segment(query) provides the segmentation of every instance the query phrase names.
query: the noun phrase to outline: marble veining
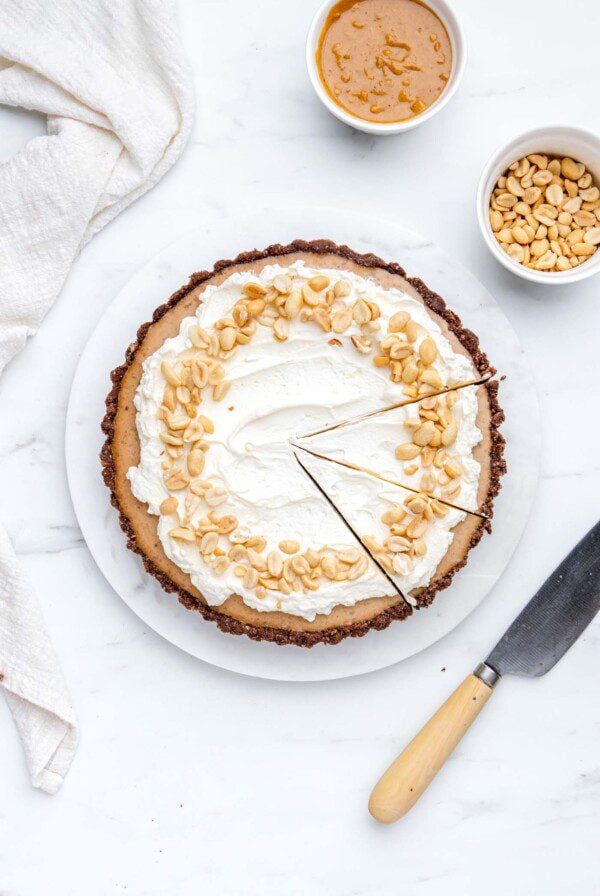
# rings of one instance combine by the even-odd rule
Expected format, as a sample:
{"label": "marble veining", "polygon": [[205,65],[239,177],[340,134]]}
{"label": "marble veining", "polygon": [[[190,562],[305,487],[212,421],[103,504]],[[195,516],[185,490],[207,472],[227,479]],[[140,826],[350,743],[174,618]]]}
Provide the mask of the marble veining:
{"label": "marble veining", "polygon": [[[466,30],[469,55],[463,86],[435,120],[403,137],[380,140],[357,134],[333,119],[313,95],[304,70],[303,41],[317,2],[204,3],[180,0],[181,27],[195,73],[198,105],[193,142],[164,181],[87,245],[42,329],[0,378],[0,510],[35,585],[81,721],[82,743],[63,791],[52,799],[30,788],[8,710],[0,700],[0,895],[8,896],[133,894],[137,896],[207,893],[216,896],[476,896],[596,896],[600,877],[600,800],[598,655],[600,620],[596,620],[557,667],[541,680],[506,679],[425,799],[397,827],[380,828],[367,816],[366,803],[372,781],[453,688],[489,650],[520,608],[579,537],[597,521],[600,490],[597,335],[600,329],[599,278],[564,289],[525,284],[497,265],[481,241],[473,211],[476,183],[483,164],[502,141],[534,124],[562,119],[600,131],[596,57],[582,50],[581,34],[598,32],[600,9],[589,3],[540,5],[507,0],[501,7],[469,0],[454,3]],[[144,625],[109,587],[81,540],[68,494],[64,458],[64,423],[70,386],[80,352],[107,305],[133,274],[176,238],[247,208],[287,206],[333,206],[341,218],[358,211],[408,225],[470,269],[496,299],[518,334],[533,369],[541,404],[540,482],[529,522],[509,566],[492,593],[468,619],[441,641],[399,665],[353,679],[310,684],[262,681],[219,670],[174,648]],[[39,117],[0,108],[0,157],[7,157],[43,127]],[[158,599],[142,573],[132,585],[150,601]],[[386,253],[402,261],[404,247],[390,239]],[[586,437],[573,443],[573,423],[585,421]],[[548,48],[556,46],[558,21],[561,46],[548,69]],[[124,327],[116,359],[134,332]],[[578,59],[575,90],[572,59]]]}

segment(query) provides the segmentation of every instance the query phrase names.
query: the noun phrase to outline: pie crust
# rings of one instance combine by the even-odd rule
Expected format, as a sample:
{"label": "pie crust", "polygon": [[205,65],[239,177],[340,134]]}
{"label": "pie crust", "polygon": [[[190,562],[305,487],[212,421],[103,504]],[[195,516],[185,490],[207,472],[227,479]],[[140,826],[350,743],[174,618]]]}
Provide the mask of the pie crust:
{"label": "pie crust", "polygon": [[[375,278],[385,289],[395,285],[423,301],[455,350],[469,356],[479,374],[494,373],[474,333],[463,327],[458,316],[418,278],[409,278],[398,264],[384,262],[373,254],[361,255],[348,248],[326,240],[308,242],[297,240],[286,246],[278,244],[238,255],[235,259],[218,261],[212,270],[194,273],[187,284],[154,312],[152,320],[139,327],[136,340],[127,348],[125,362],[111,372],[112,388],[106,400],[106,413],[101,427],[107,438],[100,454],[104,480],[111,493],[111,502],[119,512],[120,525],[127,537],[127,546],[141,557],[146,570],[157,579],[165,591],[176,593],[183,606],[200,612],[205,619],[215,622],[222,631],[277,643],[311,647],[318,643],[335,644],[347,637],[360,637],[371,629],[383,630],[395,619],[405,619],[412,614],[412,607],[398,596],[377,597],[359,601],[351,607],[337,606],[328,615],[320,614],[313,622],[282,612],[261,612],[247,606],[239,595],[232,595],[219,607],[210,607],[183,571],[166,556],[157,534],[157,519],[133,496],[126,474],[128,469],[139,462],[139,444],[135,423],[134,395],[140,380],[143,361],[157,350],[165,339],[177,333],[182,319],[194,314],[203,290],[208,284],[218,285],[235,271],[250,270],[257,273],[268,264],[293,262],[302,258],[313,266],[351,270]],[[504,440],[498,429],[504,417],[498,402],[498,382],[488,380],[480,391],[480,410],[490,421],[484,431],[484,440],[475,450],[489,459],[483,466],[487,470],[480,507],[487,518],[471,514],[455,528],[453,541],[428,586],[416,594],[418,606],[429,606],[438,591],[448,587],[453,577],[466,563],[469,550],[477,544],[486,530],[490,532],[494,498],[500,489],[500,479],[506,468],[503,456]]]}

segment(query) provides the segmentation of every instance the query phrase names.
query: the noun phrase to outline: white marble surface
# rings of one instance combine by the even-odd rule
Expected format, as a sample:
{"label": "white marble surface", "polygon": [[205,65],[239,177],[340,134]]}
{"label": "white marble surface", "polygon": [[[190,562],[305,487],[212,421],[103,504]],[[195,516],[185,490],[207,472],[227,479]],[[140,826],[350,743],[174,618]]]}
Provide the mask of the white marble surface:
{"label": "white marble surface", "polygon": [[[563,120],[600,130],[596,57],[580,41],[600,28],[600,9],[589,0],[539,5],[507,0],[501,7],[465,0],[456,4],[466,27],[470,59],[459,95],[432,123],[403,137],[377,140],[347,130],[325,112],[312,94],[304,72],[303,40],[315,3],[181,1],[182,25],[197,77],[198,109],[194,138],[180,163],[153,192],[121,216],[85,250],[42,330],[0,379],[0,510],[40,594],[82,725],[81,748],[63,791],[52,799],[30,789],[9,713],[1,703],[0,893],[4,896],[37,896],[41,892],[101,896],[108,893],[161,894],[384,896],[394,893],[566,896],[598,893],[600,804],[598,645],[600,620],[596,620],[556,669],[540,681],[506,680],[426,798],[399,825],[385,830],[366,814],[366,797],[377,773],[491,644],[568,549],[597,520],[600,483],[598,448],[600,280],[564,289],[526,286],[489,258],[478,235],[473,202],[479,170],[500,141],[536,123]],[[247,203],[332,205],[405,221],[456,255],[496,295],[532,360],[542,404],[541,482],[530,523],[500,585],[464,624],[432,648],[388,670],[340,682],[295,685],[253,680],[213,669],[177,651],[145,627],[107,586],[82,541],[69,500],[64,465],[63,429],[67,397],[79,353],[106,305],[134,271],[172,240],[202,222],[235,213],[240,197]],[[40,118],[1,110],[0,156],[7,156],[44,127]]]}

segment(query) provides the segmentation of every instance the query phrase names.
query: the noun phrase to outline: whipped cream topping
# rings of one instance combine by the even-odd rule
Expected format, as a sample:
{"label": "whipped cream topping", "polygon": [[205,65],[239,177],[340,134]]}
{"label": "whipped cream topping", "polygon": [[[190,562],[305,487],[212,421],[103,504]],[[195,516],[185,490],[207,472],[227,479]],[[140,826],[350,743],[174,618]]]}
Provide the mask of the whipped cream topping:
{"label": "whipped cream topping", "polygon": [[[365,473],[344,468],[335,463],[302,452],[302,463],[335,504],[351,526],[361,538],[372,537],[382,544],[391,533],[381,520],[382,514],[405,501],[412,493],[399,486],[390,485]],[[466,517],[466,513],[450,507],[445,516],[435,518],[422,536],[427,546],[426,555],[405,563],[402,573],[390,572],[391,577],[408,601],[414,604],[410,591],[427,585],[452,542],[454,528]],[[397,554],[398,561],[404,563],[407,558]]]}
{"label": "whipped cream topping", "polygon": [[[215,422],[202,478],[226,489],[228,498],[218,511],[238,517],[238,536],[262,536],[267,540],[266,554],[286,539],[296,539],[304,549],[357,547],[350,532],[296,462],[288,440],[403,400],[402,385],[391,382],[387,369],[374,366],[371,356],[358,353],[349,337],[361,331],[355,323],[331,345],[332,333],[324,333],[317,324],[293,319],[288,341],[276,342],[271,328],[259,325],[250,342],[224,362],[231,387],[224,401],[203,400],[200,411]],[[195,324],[209,329],[236,306],[246,282],[258,282],[270,288],[277,275],[287,274],[298,287],[318,274],[348,281],[351,291],[345,302],[351,306],[358,298],[376,302],[381,311],[381,333],[386,333],[388,320],[398,310],[406,310],[418,326],[417,346],[427,336],[434,339],[439,353],[434,365],[447,385],[475,380],[477,373],[468,357],[456,353],[420,301],[396,289],[385,290],[375,281],[348,271],[313,268],[300,261],[286,267],[270,265],[257,274],[237,271],[219,286],[208,285],[195,315],[182,320],[178,335],[168,340],[144,362],[142,378],[135,397],[136,421],[140,444],[140,464],[127,472],[134,495],[159,517],[158,534],[167,556],[187,573],[210,605],[219,606],[233,593],[239,594],[247,605],[261,611],[279,610],[311,620],[338,605],[350,606],[360,600],[391,593],[390,582],[370,559],[367,572],[355,581],[324,581],[317,591],[295,592],[286,596],[270,591],[260,599],[233,574],[234,564],[218,575],[205,561],[195,545],[171,537],[168,533],[184,519],[185,503],[180,491],[177,514],[161,515],[160,504],[170,495],[163,480],[164,445],[159,436],[163,425],[157,417],[166,383],[160,365],[165,360],[173,363],[192,346],[188,333]],[[436,551],[428,552],[420,564],[419,583],[437,568]],[[355,483],[352,471],[338,470],[339,482]],[[448,530],[439,544],[452,536]]]}
{"label": "whipped cream topping", "polygon": [[[412,489],[419,490],[420,476],[424,470],[419,463],[397,461],[394,453],[397,444],[411,442],[413,431],[404,424],[415,418],[417,405],[411,404],[380,413],[365,419],[299,440],[296,444],[332,459],[348,462],[375,472]],[[447,456],[458,459],[463,471],[459,479],[460,493],[450,502],[469,511],[478,511],[477,492],[481,468],[479,463],[472,457],[473,448],[481,441],[482,435],[476,423],[478,407],[478,386],[468,386],[457,391],[457,401],[451,412],[458,425],[458,433],[455,442],[445,449]],[[436,484],[428,493],[443,499],[442,486]],[[413,466],[419,468],[413,473],[407,473]]]}

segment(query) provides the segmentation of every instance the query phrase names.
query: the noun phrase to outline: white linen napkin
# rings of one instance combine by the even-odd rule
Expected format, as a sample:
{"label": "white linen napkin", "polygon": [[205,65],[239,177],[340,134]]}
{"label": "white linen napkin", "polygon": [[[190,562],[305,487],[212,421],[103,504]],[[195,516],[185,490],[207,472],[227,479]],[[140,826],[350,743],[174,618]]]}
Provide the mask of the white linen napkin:
{"label": "white linen napkin", "polygon": [[13,549],[5,532],[0,528],[0,661],[3,688],[21,738],[32,783],[50,793],[57,791],[69,767],[77,745],[77,732],[75,715],[70,703],[58,662],[45,628],[39,605],[20,568]]}
{"label": "white linen napkin", "polygon": [[[190,134],[193,112],[193,95],[190,72],[175,28],[176,10],[171,0],[1,0],[0,5],[0,103],[23,107],[47,114],[47,135],[33,139],[19,152],[0,166],[0,372],[35,332],[60,291],[71,266],[84,244],[119,212],[156,183],[180,155]],[[32,783],[52,794],[59,788],[70,765],[77,743],[76,722],[58,662],[51,646],[39,606],[23,576],[5,531],[0,525],[0,677],[23,744]]]}

